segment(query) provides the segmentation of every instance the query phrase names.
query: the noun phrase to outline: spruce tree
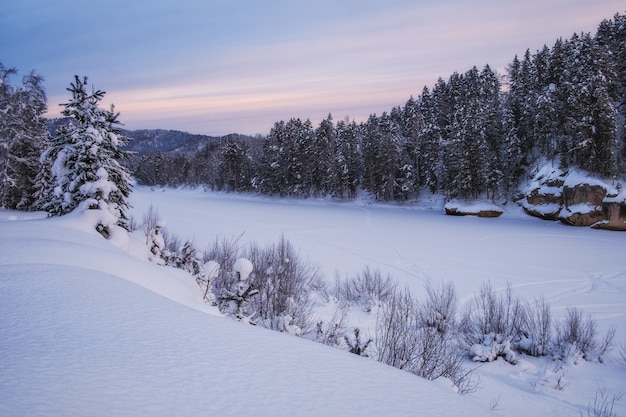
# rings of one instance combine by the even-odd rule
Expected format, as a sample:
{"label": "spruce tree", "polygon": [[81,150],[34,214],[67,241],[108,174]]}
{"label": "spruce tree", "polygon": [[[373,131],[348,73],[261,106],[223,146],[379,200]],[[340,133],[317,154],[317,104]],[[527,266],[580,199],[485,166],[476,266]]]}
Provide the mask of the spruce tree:
{"label": "spruce tree", "polygon": [[423,117],[423,126],[420,132],[420,144],[421,148],[419,154],[420,160],[419,167],[420,165],[421,184],[427,186],[432,193],[439,191],[440,185],[440,173],[442,172],[440,155],[441,151],[441,129],[438,120],[437,106],[433,96],[427,87],[424,87],[419,101],[420,105],[420,110]]}
{"label": "spruce tree", "polygon": [[87,90],[87,77],[80,78],[76,75],[75,80],[67,90],[72,94],[71,100],[64,105],[62,115],[68,119],[55,133],[48,148],[43,154],[42,159],[50,162],[50,183],[44,195],[43,208],[53,215],[62,215],[70,212],[79,207],[83,209],[100,209],[104,215],[96,228],[107,237],[109,227],[115,224],[128,229],[128,218],[126,213],[129,208],[128,198],[131,191],[131,180],[129,172],[120,164],[120,160],[128,155],[119,148],[127,144],[128,139],[122,136],[118,121],[119,113],[115,113],[113,105],[109,111],[97,107],[105,95],[104,91],[92,89],[91,94]]}
{"label": "spruce tree", "polygon": [[347,119],[338,121],[336,128],[337,133],[336,136],[333,166],[334,173],[332,180],[330,191],[333,196],[351,199],[356,197],[358,189],[360,185],[361,161],[361,142],[360,127],[354,121],[350,122]]}
{"label": "spruce tree", "polygon": [[36,189],[36,178],[41,166],[39,157],[48,137],[46,122],[43,116],[47,108],[45,92],[43,86],[43,78],[32,72],[28,75],[23,77],[21,85],[15,87],[9,83],[9,77],[17,73],[16,69],[4,67],[0,62],[0,206],[10,209],[27,210],[36,209],[35,201]]}

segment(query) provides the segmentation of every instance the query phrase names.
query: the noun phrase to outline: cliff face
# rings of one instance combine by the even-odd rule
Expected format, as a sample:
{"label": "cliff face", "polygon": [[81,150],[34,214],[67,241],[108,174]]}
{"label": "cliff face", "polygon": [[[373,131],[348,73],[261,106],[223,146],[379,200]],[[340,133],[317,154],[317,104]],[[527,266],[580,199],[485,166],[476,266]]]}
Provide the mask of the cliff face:
{"label": "cliff face", "polygon": [[616,187],[611,185],[604,181],[587,176],[583,173],[575,170],[565,171],[546,167],[538,172],[531,182],[520,202],[525,211],[529,214],[547,220],[559,220],[567,224],[575,226],[584,226],[602,229],[626,231],[626,194],[620,191],[620,184]]}

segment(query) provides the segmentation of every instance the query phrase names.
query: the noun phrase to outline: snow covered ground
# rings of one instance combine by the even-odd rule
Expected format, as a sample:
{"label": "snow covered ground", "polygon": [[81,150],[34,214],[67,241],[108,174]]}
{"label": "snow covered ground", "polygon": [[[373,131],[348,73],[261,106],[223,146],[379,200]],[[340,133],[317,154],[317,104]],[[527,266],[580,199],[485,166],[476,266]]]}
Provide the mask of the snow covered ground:
{"label": "snow covered ground", "polygon": [[[442,383],[434,383],[337,349],[218,317],[215,309],[203,303],[195,281],[182,272],[146,262],[141,240],[119,236],[111,243],[90,229],[88,216],[75,214],[46,220],[39,214],[0,211],[0,416],[221,415],[290,416],[311,415],[400,416],[404,415],[455,416],[499,415],[506,416],[548,415],[579,416],[601,391],[610,399],[626,391],[626,369],[616,348],[606,364],[580,362],[560,367],[545,359],[524,358],[516,366],[500,361],[480,366],[481,384],[477,392],[464,396],[454,394]],[[183,238],[192,238],[200,249],[220,235],[228,237],[244,234],[241,241],[276,242],[282,233],[313,263],[319,265],[327,279],[360,271],[367,265],[390,274],[420,298],[425,282],[454,281],[462,305],[471,298],[483,282],[490,281],[497,290],[511,284],[516,294],[528,298],[543,296],[559,316],[570,306],[578,306],[595,318],[602,333],[611,325],[617,326],[616,342],[626,342],[626,235],[622,233],[569,227],[524,216],[517,208],[508,208],[504,215],[495,219],[445,216],[438,199],[406,206],[370,204],[367,199],[343,204],[325,200],[293,200],[189,190],[153,190],[138,186],[132,195],[133,213],[137,221],[152,203],[171,232]],[[626,397],[615,402],[615,415],[626,415]]]}

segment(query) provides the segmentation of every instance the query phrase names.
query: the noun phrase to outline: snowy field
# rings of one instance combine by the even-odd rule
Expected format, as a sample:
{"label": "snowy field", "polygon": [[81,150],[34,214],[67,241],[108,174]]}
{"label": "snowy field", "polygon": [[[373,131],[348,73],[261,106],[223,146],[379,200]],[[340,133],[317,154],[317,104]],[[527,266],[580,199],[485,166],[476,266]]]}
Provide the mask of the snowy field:
{"label": "snowy field", "polygon": [[[89,216],[75,214],[46,220],[40,214],[0,211],[0,416],[164,416],[181,415],[316,416],[327,415],[382,416],[426,415],[433,416],[580,416],[601,392],[609,398],[626,392],[626,369],[616,348],[605,364],[580,362],[557,369],[548,359],[523,358],[515,367],[501,360],[480,367],[481,385],[475,393],[463,396],[451,392],[444,382],[432,382],[340,350],[218,317],[215,309],[203,303],[194,280],[179,271],[148,263],[141,240],[122,236],[108,242],[91,229]],[[499,291],[509,282],[517,295],[527,298],[542,296],[551,304],[554,315],[563,315],[567,307],[576,306],[594,317],[602,334],[612,325],[617,327],[616,343],[626,343],[626,234],[571,227],[526,217],[514,206],[498,219],[444,216],[441,200],[406,206],[372,204],[366,200],[344,203],[321,200],[293,200],[189,190],[166,190],[137,187],[132,195],[133,215],[139,221],[151,203],[167,223],[167,230],[204,248],[218,236],[230,237],[242,235],[241,242],[273,243],[284,233],[304,257],[320,267],[328,281],[370,267],[391,275],[420,298],[425,282],[454,281],[462,307],[487,280]],[[614,415],[626,415],[626,398],[615,401]]]}

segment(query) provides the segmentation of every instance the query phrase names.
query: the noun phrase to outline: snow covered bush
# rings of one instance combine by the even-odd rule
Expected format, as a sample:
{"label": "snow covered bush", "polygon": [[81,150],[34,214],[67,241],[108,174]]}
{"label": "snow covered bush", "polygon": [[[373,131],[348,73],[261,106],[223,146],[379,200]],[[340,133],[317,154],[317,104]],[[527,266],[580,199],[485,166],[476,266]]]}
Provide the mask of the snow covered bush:
{"label": "snow covered bush", "polygon": [[253,269],[252,263],[248,259],[240,258],[235,261],[233,266],[233,270],[236,280],[235,286],[222,297],[220,300],[234,306],[234,311],[228,311],[232,314],[240,321],[244,321],[250,324],[255,324],[254,317],[256,313],[253,308],[248,308],[251,298],[260,292],[256,289],[249,279]]}
{"label": "snow covered bush", "polygon": [[519,339],[520,332],[523,316],[522,304],[519,298],[513,296],[511,287],[507,286],[504,294],[497,294],[490,282],[482,285],[479,291],[468,304],[460,323],[460,331],[474,361],[489,362],[501,357],[512,363],[517,363],[518,356],[514,350],[515,344]]}
{"label": "snow covered bush", "polygon": [[208,302],[212,305],[217,305],[217,299],[212,289],[214,281],[219,277],[221,272],[221,268],[220,264],[212,260],[210,260],[204,264],[204,276],[205,280],[200,280],[199,284],[201,287],[204,286],[203,299]]}
{"label": "snow covered bush", "polygon": [[236,275],[232,269],[237,259],[244,256],[240,242],[242,235],[229,238],[221,236],[216,237],[206,250],[205,248],[203,258],[214,262],[220,266],[219,270],[211,280],[211,287],[209,291],[213,294],[216,300],[225,297],[227,292],[231,290],[236,285],[237,281]]}
{"label": "snow covered bush", "polygon": [[110,227],[116,225],[128,229],[128,218],[126,213],[129,208],[128,198],[131,191],[131,178],[129,172],[118,162],[127,155],[119,149],[127,143],[127,139],[121,135],[117,114],[112,105],[110,110],[103,110],[97,106],[106,94],[100,90],[87,91],[87,77],[82,79],[77,76],[68,91],[72,94],[71,100],[65,104],[61,114],[69,120],[59,128],[50,141],[50,145],[41,156],[43,164],[50,167],[50,180],[42,194],[41,207],[52,215],[62,215],[70,212],[79,207],[84,210],[101,210],[103,214],[97,228],[104,236],[108,236]]}
{"label": "snow covered bush", "polygon": [[146,239],[146,245],[149,250],[150,261],[159,264],[164,264],[166,256],[165,250],[166,250],[165,238],[163,234],[163,230],[165,226],[165,222],[160,219],[158,211],[153,205],[150,205],[148,211],[144,214],[142,223],[144,232]]}
{"label": "snow covered bush", "polygon": [[612,350],[615,333],[615,328],[611,326],[604,338],[600,342],[596,338],[598,333],[596,323],[589,314],[583,318],[583,311],[574,307],[567,309],[567,314],[562,320],[556,323],[556,336],[555,345],[553,352],[555,359],[562,360],[581,357],[587,361],[596,361],[603,362],[604,356]]}
{"label": "snow covered bush", "polygon": [[255,265],[256,271],[252,279],[255,287],[259,292],[259,296],[254,299],[251,304],[258,316],[258,324],[273,330],[299,335],[312,331],[314,322],[311,312],[314,302],[315,293],[322,291],[324,285],[318,268],[301,257],[290,242],[282,235],[278,242],[268,247],[262,248],[255,244],[251,244],[245,256]]}

